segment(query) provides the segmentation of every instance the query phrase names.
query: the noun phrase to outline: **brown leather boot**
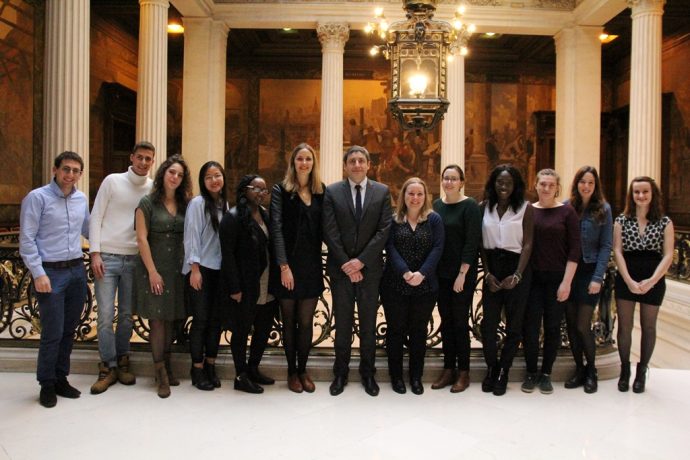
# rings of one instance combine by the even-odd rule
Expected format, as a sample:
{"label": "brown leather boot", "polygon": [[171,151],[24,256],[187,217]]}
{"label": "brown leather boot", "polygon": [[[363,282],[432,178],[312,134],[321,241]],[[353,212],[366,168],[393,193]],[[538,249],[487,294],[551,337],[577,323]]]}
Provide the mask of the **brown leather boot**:
{"label": "brown leather boot", "polygon": [[101,362],[99,365],[99,369],[98,380],[92,385],[90,390],[91,394],[99,394],[104,392],[113,384],[117,382],[117,370],[115,367],[109,368],[107,363]]}
{"label": "brown leather boot", "polygon": [[441,389],[451,384],[455,381],[456,377],[454,369],[444,369],[438,379],[433,383],[432,382],[431,388],[435,390],[437,389]]}
{"label": "brown leather boot", "polygon": [[169,397],[171,393],[168,375],[165,366],[165,361],[154,363],[155,367],[156,380],[158,384],[158,388],[157,393],[160,398],[165,398]]}
{"label": "brown leather boot", "polygon": [[450,390],[451,393],[458,393],[463,391],[467,389],[470,383],[469,378],[469,371],[460,371],[457,379],[453,385]]}
{"label": "brown leather boot", "polygon": [[315,385],[312,379],[309,374],[305,372],[306,373],[299,374],[299,380],[302,385],[304,391],[309,393],[313,393],[315,390]]}
{"label": "brown leather boot", "polygon": [[293,374],[288,376],[288,388],[293,392],[298,393],[302,393],[304,389],[300,380],[299,376],[297,374]]}
{"label": "brown leather boot", "polygon": [[136,383],[136,378],[133,373],[129,369],[129,355],[123,355],[118,357],[117,366],[117,377],[118,381],[124,385],[132,385]]}
{"label": "brown leather boot", "polygon": [[170,357],[171,357],[170,353],[165,353],[164,358],[165,368],[167,373],[170,386],[178,386],[180,385],[180,381],[174,375],[172,371],[171,361]]}

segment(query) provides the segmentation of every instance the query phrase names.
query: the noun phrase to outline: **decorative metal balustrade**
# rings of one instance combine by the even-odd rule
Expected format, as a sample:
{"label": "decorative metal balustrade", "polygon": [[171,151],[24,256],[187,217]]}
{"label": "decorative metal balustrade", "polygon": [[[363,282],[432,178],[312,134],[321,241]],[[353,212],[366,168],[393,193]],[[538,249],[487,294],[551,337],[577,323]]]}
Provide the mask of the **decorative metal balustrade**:
{"label": "decorative metal balustrade", "polygon": [[[21,340],[37,340],[40,336],[40,324],[37,300],[33,291],[33,281],[18,252],[18,232],[0,233],[0,339]],[[592,321],[592,325],[597,344],[603,347],[613,343],[612,333],[615,325],[615,308],[613,296],[615,265],[611,262],[600,296],[600,302]],[[334,320],[332,306],[330,302],[330,281],[324,271],[325,291],[317,305],[313,323],[316,333],[313,340],[313,346],[329,347],[334,343]],[[93,292],[93,276],[89,268],[90,260],[87,250],[84,257],[87,268],[89,287],[80,322],[76,332],[76,342],[96,341],[97,306]],[[690,283],[690,232],[676,232],[674,261],[667,278]],[[484,275],[480,267],[478,281],[475,287],[475,301],[469,317],[471,334],[474,345],[481,342],[480,326],[483,316],[481,287]],[[428,325],[427,346],[432,349],[441,343],[440,322],[435,314]],[[376,330],[377,346],[385,347],[386,323],[383,308],[379,308]],[[147,320],[134,316],[134,330],[138,341],[147,342],[149,331]],[[276,319],[269,341],[270,346],[278,347],[282,344],[280,319]],[[177,343],[185,343],[191,319],[178,327]],[[564,323],[561,329],[563,347],[569,346]],[[500,341],[505,337],[504,322],[500,323],[498,334]],[[356,316],[353,340],[358,336],[358,322]],[[225,344],[229,343],[230,332],[225,332],[223,338]]]}

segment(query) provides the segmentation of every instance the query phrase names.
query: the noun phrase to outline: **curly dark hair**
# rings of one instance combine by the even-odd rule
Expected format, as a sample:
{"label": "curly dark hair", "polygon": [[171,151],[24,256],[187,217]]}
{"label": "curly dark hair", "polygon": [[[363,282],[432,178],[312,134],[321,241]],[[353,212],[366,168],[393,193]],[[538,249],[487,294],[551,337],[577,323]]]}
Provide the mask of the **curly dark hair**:
{"label": "curly dark hair", "polygon": [[251,212],[248,205],[248,199],[246,193],[247,189],[256,178],[260,178],[260,176],[253,174],[247,174],[240,179],[236,189],[236,208],[238,219],[242,226],[248,226],[251,218]]}
{"label": "curly dark hair", "polygon": [[[602,189],[602,185],[596,168],[592,166],[583,166],[576,172],[571,186],[570,201],[571,205],[580,216],[585,211],[589,212],[596,222],[603,224],[606,218],[605,208],[604,205],[606,202]],[[584,207],[582,197],[578,190],[579,181],[589,172],[594,177],[595,187],[594,191],[586,209]]]}
{"label": "curly dark hair", "polygon": [[495,167],[488,178],[484,188],[484,199],[488,204],[490,210],[494,208],[498,203],[498,195],[495,187],[495,183],[499,175],[504,172],[508,172],[512,178],[514,187],[509,199],[509,204],[516,213],[523,204],[525,200],[524,196],[525,192],[525,183],[518,169],[510,164],[502,164]]}
{"label": "curly dark hair", "polygon": [[627,194],[624,215],[630,218],[635,216],[636,210],[636,206],[633,195],[633,185],[638,182],[646,182],[650,184],[652,192],[652,197],[646,217],[650,222],[655,222],[659,220],[664,216],[663,199],[662,193],[657,183],[653,178],[646,176],[637,176],[630,183]]}
{"label": "curly dark hair", "polygon": [[[227,183],[225,170],[217,161],[208,161],[201,167],[198,180],[200,191],[205,203],[205,212],[209,214],[212,226],[215,232],[218,232],[220,222],[219,221],[217,210],[219,207],[225,211],[227,207]],[[205,178],[207,171],[212,167],[216,167],[221,173],[223,177],[223,186],[220,191],[218,199],[216,200],[212,197],[205,184]]]}
{"label": "curly dark hair", "polygon": [[192,196],[192,191],[191,174],[188,166],[182,156],[176,154],[166,159],[159,167],[155,176],[152,189],[150,193],[154,202],[163,203],[165,194],[164,185],[164,178],[167,171],[173,164],[179,164],[183,170],[183,179],[179,186],[175,191],[175,199],[179,210],[185,211],[186,207]]}

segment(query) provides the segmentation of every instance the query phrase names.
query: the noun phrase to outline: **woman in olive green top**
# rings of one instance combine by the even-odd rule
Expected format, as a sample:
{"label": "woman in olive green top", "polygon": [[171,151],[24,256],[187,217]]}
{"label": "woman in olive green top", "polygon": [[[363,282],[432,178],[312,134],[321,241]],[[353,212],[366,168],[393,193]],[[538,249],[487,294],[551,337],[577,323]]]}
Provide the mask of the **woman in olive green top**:
{"label": "woman in olive green top", "polygon": [[181,271],[184,256],[183,239],[185,211],[192,192],[189,168],[179,155],[173,155],[158,168],[151,193],[142,198],[136,210],[135,216],[137,240],[140,258],[135,268],[135,291],[134,311],[140,316],[149,320],[151,346],[158,384],[158,397],[165,398],[170,395],[170,385],[180,385],[170,371],[170,350],[172,342],[173,321],[186,318],[184,299],[184,278]]}
{"label": "woman in olive green top", "polygon": [[469,315],[472,304],[477,275],[478,250],[481,236],[481,214],[478,204],[473,198],[465,196],[462,191],[465,179],[463,170],[457,165],[449,165],[442,171],[442,186],[445,196],[436,200],[433,204],[433,208],[442,218],[446,234],[444,248],[438,267],[439,284],[438,307],[441,318],[442,347],[444,355],[444,370],[439,379],[432,384],[432,389],[440,389],[450,385],[453,393],[464,391],[469,385],[470,338],[469,331]]}

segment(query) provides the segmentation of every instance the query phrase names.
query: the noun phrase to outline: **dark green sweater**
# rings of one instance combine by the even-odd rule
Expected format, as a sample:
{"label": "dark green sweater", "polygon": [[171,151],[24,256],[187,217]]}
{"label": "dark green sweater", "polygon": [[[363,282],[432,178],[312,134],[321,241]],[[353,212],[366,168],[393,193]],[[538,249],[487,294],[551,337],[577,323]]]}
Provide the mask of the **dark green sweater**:
{"label": "dark green sweater", "polygon": [[444,249],[438,267],[438,274],[440,278],[453,279],[457,277],[462,263],[469,263],[471,271],[476,271],[479,245],[481,240],[481,215],[479,206],[473,198],[469,197],[459,202],[452,204],[446,204],[440,198],[434,201],[433,208],[442,218],[445,230],[445,240]]}

